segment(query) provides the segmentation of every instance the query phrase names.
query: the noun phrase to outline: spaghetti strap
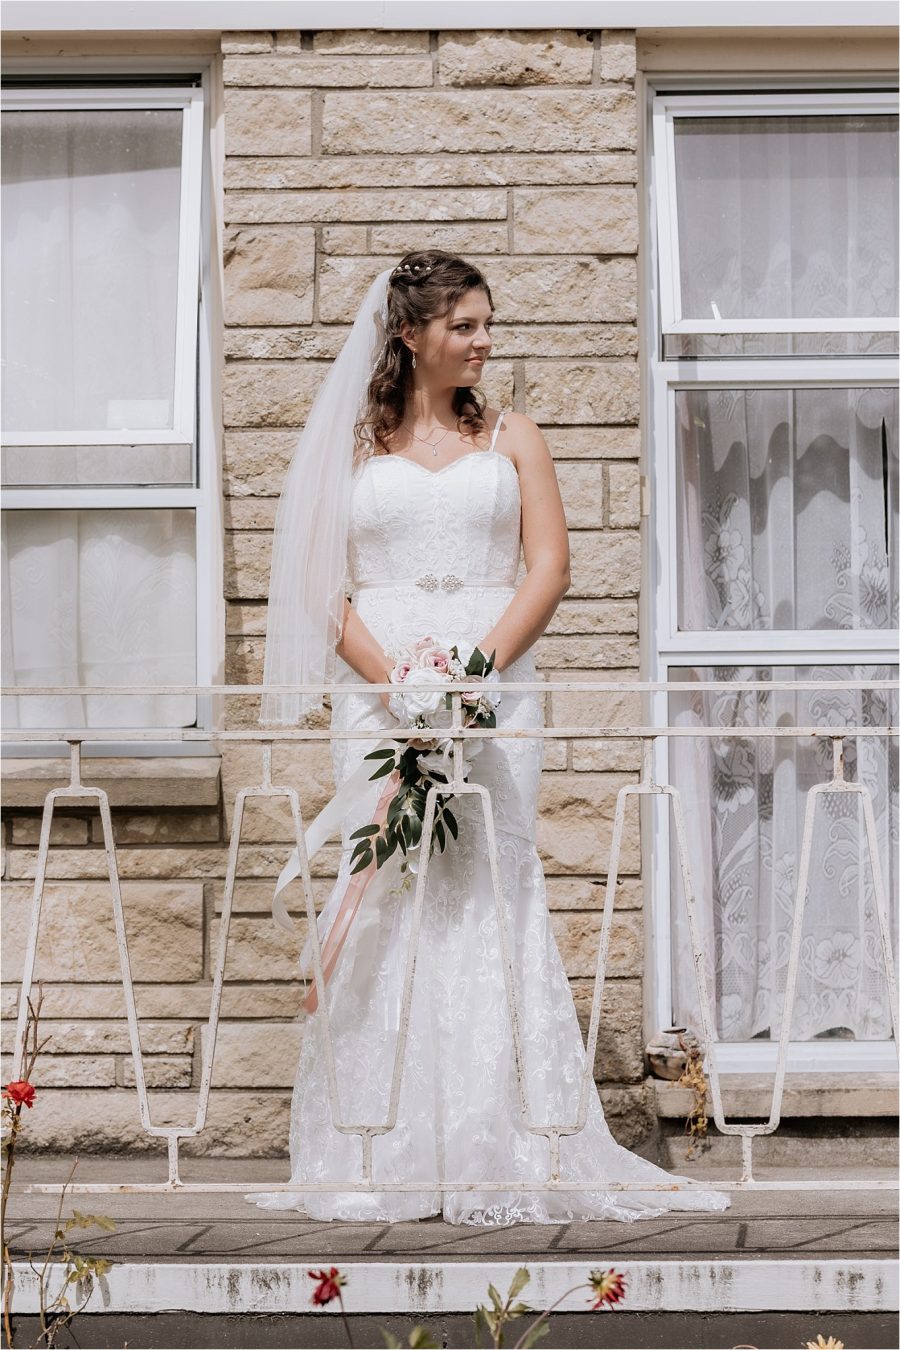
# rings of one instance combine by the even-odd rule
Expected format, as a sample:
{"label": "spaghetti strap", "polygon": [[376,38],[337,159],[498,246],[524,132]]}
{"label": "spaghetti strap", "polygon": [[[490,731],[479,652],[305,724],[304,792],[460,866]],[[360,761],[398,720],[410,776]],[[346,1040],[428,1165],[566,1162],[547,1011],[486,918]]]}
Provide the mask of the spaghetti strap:
{"label": "spaghetti strap", "polygon": [[505,415],[505,410],[502,410],[499,415],[495,424],[488,450],[489,453],[494,450],[497,435],[501,424]]}

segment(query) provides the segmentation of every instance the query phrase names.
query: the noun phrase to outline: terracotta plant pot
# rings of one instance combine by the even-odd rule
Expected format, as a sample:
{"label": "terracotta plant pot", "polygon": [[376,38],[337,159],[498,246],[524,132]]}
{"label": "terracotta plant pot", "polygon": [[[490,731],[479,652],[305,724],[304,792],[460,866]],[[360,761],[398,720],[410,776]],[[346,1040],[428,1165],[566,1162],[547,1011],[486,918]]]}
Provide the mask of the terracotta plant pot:
{"label": "terracotta plant pot", "polygon": [[686,1027],[659,1029],[645,1048],[652,1074],[661,1079],[674,1080],[680,1077],[684,1069],[687,1057],[686,1053],[681,1043],[681,1038],[689,1034]]}

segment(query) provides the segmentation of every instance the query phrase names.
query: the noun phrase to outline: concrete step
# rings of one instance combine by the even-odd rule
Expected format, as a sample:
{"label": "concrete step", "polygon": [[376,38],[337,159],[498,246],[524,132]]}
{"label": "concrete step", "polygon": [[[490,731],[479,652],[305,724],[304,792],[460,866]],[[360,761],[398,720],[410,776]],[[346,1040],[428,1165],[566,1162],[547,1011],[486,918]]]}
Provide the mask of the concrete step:
{"label": "concrete step", "polygon": [[[441,1345],[472,1345],[472,1314],[491,1281],[504,1292],[519,1265],[529,1268],[528,1300],[539,1311],[598,1268],[612,1266],[626,1274],[627,1297],[610,1324],[609,1313],[591,1313],[586,1289],[569,1294],[553,1317],[551,1337],[541,1345],[608,1345],[613,1325],[618,1346],[797,1346],[821,1333],[841,1338],[849,1348],[897,1344],[896,1191],[875,1186],[895,1179],[893,1169],[868,1170],[853,1189],[836,1188],[852,1179],[846,1170],[806,1168],[802,1172],[762,1169],[760,1182],[813,1182],[807,1190],[738,1190],[725,1214],[676,1214],[628,1223],[609,1221],[487,1229],[450,1225],[437,1218],[412,1223],[372,1224],[310,1221],[294,1211],[259,1211],[236,1193],[122,1193],[72,1197],[65,1205],[111,1216],[117,1224],[113,1234],[90,1229],[79,1242],[79,1251],[108,1258],[114,1266],[79,1321],[80,1345],[147,1345],[321,1346],[346,1344],[336,1309],[311,1310],[309,1269],[335,1263],[349,1276],[344,1297],[357,1345],[383,1345],[378,1326],[392,1327],[403,1341],[414,1323],[427,1323]],[[35,1290],[26,1255],[41,1251],[52,1233],[58,1196],[22,1191],[23,1182],[62,1181],[69,1173],[63,1160],[19,1159],[8,1219],[8,1237],[17,1269],[17,1307],[23,1315],[36,1312]],[[239,1181],[261,1187],[286,1177],[285,1162],[195,1159],[184,1163],[185,1182]],[[163,1160],[81,1160],[76,1179],[143,1183],[164,1179]],[[680,1171],[710,1184],[734,1180],[735,1170],[682,1166]]]}

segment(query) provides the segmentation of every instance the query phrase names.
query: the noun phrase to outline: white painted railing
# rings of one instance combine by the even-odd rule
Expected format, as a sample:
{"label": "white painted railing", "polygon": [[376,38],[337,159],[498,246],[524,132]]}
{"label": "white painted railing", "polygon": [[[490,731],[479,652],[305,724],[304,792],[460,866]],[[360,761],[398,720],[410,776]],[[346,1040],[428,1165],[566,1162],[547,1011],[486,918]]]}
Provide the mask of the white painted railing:
{"label": "white painted railing", "polygon": [[[628,797],[664,797],[670,800],[697,981],[702,1036],[715,1123],[720,1132],[741,1137],[743,1165],[740,1179],[702,1182],[704,1189],[817,1189],[818,1180],[760,1180],[753,1177],[753,1139],[779,1129],[817,802],[825,793],[857,794],[861,801],[895,1044],[897,1040],[897,992],[886,894],[881,869],[871,792],[866,785],[844,779],[843,744],[850,737],[897,737],[897,727],[827,726],[796,727],[612,726],[464,729],[460,692],[480,687],[463,681],[452,686],[453,725],[441,734],[454,740],[452,780],[428,790],[387,1118],[383,1123],[341,1121],[331,1030],[301,809],[297,789],[271,782],[272,745],[278,740],[383,739],[385,731],[297,729],[132,731],[80,728],[5,732],[8,742],[68,743],[70,782],[46,793],[18,1013],[13,1079],[21,1074],[29,996],[32,990],[53,814],[57,803],[96,801],[102,825],[141,1122],[147,1135],[167,1140],[168,1178],[157,1183],[87,1182],[68,1185],[69,1192],[258,1192],[260,1182],[183,1182],[179,1175],[179,1141],[200,1135],[206,1124],[245,802],[251,798],[287,798],[291,808],[312,945],[312,967],[322,1024],[332,1117],[337,1130],[361,1138],[363,1181],[265,1183],[267,1191],[453,1191],[680,1190],[681,1184],[571,1180],[561,1177],[559,1139],[584,1129],[591,1085]],[[537,1125],[531,1118],[522,1047],[514,966],[501,893],[490,791],[462,778],[462,746],[466,738],[525,738],[639,740],[643,748],[641,779],[618,790],[579,1106],[574,1119]],[[373,1175],[373,1139],[396,1126],[437,795],[477,795],[484,817],[523,1120],[530,1133],[547,1137],[551,1156],[546,1179],[378,1182]],[[158,1125],[152,1119],[146,1084],[108,796],[103,789],[82,783],[82,743],[114,741],[261,742],[262,782],[237,791],[229,847],[224,896],[198,1100],[193,1123]],[[726,1121],[716,1051],[718,1040],[709,990],[707,960],[687,850],[682,801],[677,787],[654,780],[654,747],[660,739],[682,736],[705,738],[814,737],[832,742],[832,775],[808,792],[777,1059],[769,1118],[761,1123]],[[667,691],[759,691],[898,690],[900,682],[851,680],[831,683],[821,681],[713,682],[568,681],[500,682],[495,688],[511,692],[644,693]],[[3,695],[244,695],[264,692],[259,685],[4,688]],[[391,692],[395,685],[276,686],[276,692]],[[831,1189],[856,1189],[864,1178],[828,1179]],[[389,734],[397,740],[421,736],[421,731],[396,727]],[[47,1183],[28,1186],[31,1191],[58,1192],[62,1185]],[[895,1187],[894,1181],[865,1179],[866,1188]]]}

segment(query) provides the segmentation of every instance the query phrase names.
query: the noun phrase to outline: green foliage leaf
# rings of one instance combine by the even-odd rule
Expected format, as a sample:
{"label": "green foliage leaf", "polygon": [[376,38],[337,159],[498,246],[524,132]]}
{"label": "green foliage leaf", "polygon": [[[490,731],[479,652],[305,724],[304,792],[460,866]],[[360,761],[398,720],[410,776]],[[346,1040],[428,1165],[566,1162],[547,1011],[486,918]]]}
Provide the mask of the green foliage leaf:
{"label": "green foliage leaf", "polygon": [[373,859],[373,855],[370,849],[362,855],[357,863],[350,870],[350,875],[363,871],[369,866]]}
{"label": "green foliage leaf", "polygon": [[486,662],[486,658],[477,645],[470,656],[466,666],[466,675],[483,675]]}
{"label": "green foliage leaf", "polygon": [[387,1350],[402,1350],[402,1344],[398,1338],[384,1328],[380,1328],[383,1339]]}
{"label": "green foliage leaf", "polygon": [[489,1283],[488,1288],[488,1294],[493,1305],[494,1310],[497,1314],[502,1313],[503,1303],[498,1291],[493,1284]]}
{"label": "green foliage leaf", "polygon": [[530,1277],[529,1270],[525,1267],[520,1267],[515,1273],[508,1292],[508,1299],[511,1300],[517,1296],[529,1281]]}
{"label": "green foliage leaf", "polygon": [[439,820],[436,820],[434,824],[434,833],[439,843],[442,852],[446,847],[446,836],[443,826]]}
{"label": "green foliage leaf", "polygon": [[361,839],[371,835],[378,834],[380,828],[378,824],[373,823],[361,827],[350,834],[349,838],[354,839]]}
{"label": "green foliage leaf", "polygon": [[373,750],[362,757],[365,759],[394,758],[396,751],[396,747],[390,747]]}
{"label": "green foliage leaf", "polygon": [[480,1305],[476,1307],[474,1315],[474,1323],[476,1346],[481,1347],[481,1336],[490,1337],[490,1329],[487,1316],[487,1312],[484,1306]]}
{"label": "green foliage leaf", "polygon": [[388,776],[395,767],[393,761],[387,761],[376,769],[369,777],[369,781],[373,781],[379,778]]}
{"label": "green foliage leaf", "polygon": [[458,825],[455,817],[451,811],[445,807],[443,814],[443,820],[455,840],[458,838]]}

